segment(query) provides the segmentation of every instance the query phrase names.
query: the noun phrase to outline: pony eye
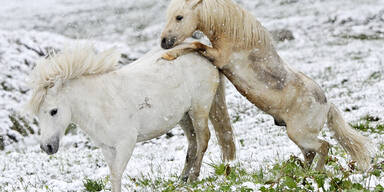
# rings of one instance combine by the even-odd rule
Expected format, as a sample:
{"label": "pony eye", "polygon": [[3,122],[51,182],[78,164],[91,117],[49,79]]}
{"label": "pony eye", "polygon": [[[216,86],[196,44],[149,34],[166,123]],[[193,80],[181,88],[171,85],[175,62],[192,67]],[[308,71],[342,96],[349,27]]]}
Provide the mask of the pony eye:
{"label": "pony eye", "polygon": [[50,113],[51,116],[55,116],[57,114],[58,110],[56,109],[52,109],[50,112]]}
{"label": "pony eye", "polygon": [[179,21],[181,21],[183,18],[183,16],[179,15],[177,17],[176,15],[176,20]]}

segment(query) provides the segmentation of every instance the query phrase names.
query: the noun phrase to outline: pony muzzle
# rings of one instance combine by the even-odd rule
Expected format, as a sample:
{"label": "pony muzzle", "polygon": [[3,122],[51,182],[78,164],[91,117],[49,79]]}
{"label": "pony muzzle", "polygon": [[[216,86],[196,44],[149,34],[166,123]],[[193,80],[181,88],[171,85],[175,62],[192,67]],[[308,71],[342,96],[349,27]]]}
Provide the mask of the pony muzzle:
{"label": "pony muzzle", "polygon": [[164,49],[169,49],[174,47],[175,46],[176,38],[177,37],[169,37],[171,38],[164,37],[163,39],[162,37],[161,43],[161,47]]}
{"label": "pony muzzle", "polygon": [[59,140],[60,139],[57,138],[53,139],[49,142],[45,144],[44,143],[40,144],[40,148],[49,155],[51,155],[57,153],[57,152],[59,148]]}

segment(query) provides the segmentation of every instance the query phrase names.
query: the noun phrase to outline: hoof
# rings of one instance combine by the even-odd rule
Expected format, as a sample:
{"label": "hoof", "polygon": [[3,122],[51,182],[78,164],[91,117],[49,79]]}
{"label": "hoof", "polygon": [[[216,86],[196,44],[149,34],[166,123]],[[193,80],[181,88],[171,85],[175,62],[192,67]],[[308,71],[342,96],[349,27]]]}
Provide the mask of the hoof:
{"label": "hoof", "polygon": [[190,175],[187,182],[190,183],[197,181],[197,179],[198,177],[192,174],[193,175]]}
{"label": "hoof", "polygon": [[229,164],[228,163],[225,167],[225,176],[229,176],[231,172],[231,168]]}
{"label": "hoof", "polygon": [[192,49],[196,49],[194,50],[205,52],[206,50],[205,46],[199,42],[193,42],[191,45]]}
{"label": "hoof", "polygon": [[162,55],[162,59],[164,59],[170,61],[177,59],[176,58],[176,57],[170,54],[166,53]]}
{"label": "hoof", "polygon": [[188,180],[188,176],[183,176],[179,179],[181,179],[181,181],[186,183]]}

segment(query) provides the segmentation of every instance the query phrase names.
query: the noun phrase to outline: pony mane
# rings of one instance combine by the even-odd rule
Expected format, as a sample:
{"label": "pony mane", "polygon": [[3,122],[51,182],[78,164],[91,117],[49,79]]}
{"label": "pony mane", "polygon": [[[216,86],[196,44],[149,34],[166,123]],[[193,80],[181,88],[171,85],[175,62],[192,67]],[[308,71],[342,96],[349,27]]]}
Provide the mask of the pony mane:
{"label": "pony mane", "polygon": [[66,48],[60,53],[56,54],[54,53],[47,58],[39,60],[30,75],[32,94],[31,98],[27,104],[26,109],[33,114],[37,114],[49,88],[52,88],[57,82],[64,83],[70,80],[78,78],[82,76],[103,74],[117,69],[118,64],[121,54],[113,48],[106,51],[96,54],[92,45],[84,45],[82,46],[78,45],[73,48]]}
{"label": "pony mane", "polygon": [[213,36],[219,37],[223,35],[229,38],[234,42],[236,42],[237,48],[251,48],[263,46],[268,46],[272,45],[272,39],[269,33],[253,15],[235,3],[231,0],[202,0],[199,11],[201,22],[199,27],[207,31],[211,31]]}

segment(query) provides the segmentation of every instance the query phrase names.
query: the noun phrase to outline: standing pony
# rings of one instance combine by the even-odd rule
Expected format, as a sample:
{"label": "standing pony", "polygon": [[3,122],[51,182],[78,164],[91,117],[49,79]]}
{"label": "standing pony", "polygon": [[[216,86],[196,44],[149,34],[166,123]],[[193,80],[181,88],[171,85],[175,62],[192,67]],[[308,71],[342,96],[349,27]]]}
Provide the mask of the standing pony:
{"label": "standing pony", "polygon": [[[58,152],[60,140],[64,134],[66,127],[72,122],[76,124],[89,135],[96,145],[100,147],[110,170],[113,192],[121,192],[121,177],[130,158],[136,142],[146,141],[164,134],[174,127],[179,122],[184,131],[189,143],[185,165],[182,175],[183,179],[195,180],[199,175],[202,159],[207,147],[210,134],[208,127],[208,118],[219,82],[219,73],[211,63],[197,54],[188,54],[172,62],[159,59],[165,51],[156,51],[149,53],[139,60],[118,70],[116,68],[120,55],[117,51],[109,50],[95,55],[92,47],[79,47],[73,50],[65,50],[61,53],[50,58],[40,61],[32,72],[33,93],[28,105],[29,109],[37,116],[40,122],[41,134],[41,147],[48,155]],[[216,120],[217,125],[230,119],[226,116],[224,120]],[[222,112],[214,111],[210,113],[224,114]],[[223,126],[230,125],[228,121]]]}
{"label": "standing pony", "polygon": [[317,166],[318,171],[323,169],[329,149],[329,143],[318,138],[318,134],[328,118],[328,126],[335,132],[336,137],[339,142],[358,164],[361,169],[365,170],[369,167],[371,147],[368,139],[354,130],[345,122],[336,106],[328,102],[324,93],[319,86],[313,80],[286,64],[280,57],[273,46],[271,38],[266,29],[248,12],[230,0],[172,0],[169,6],[167,16],[168,22],[162,34],[161,46],[165,49],[171,48],[183,41],[192,34],[195,30],[199,30],[206,34],[212,44],[212,48],[198,42],[197,41],[181,48],[172,50],[163,55],[163,59],[172,60],[187,52],[196,50],[213,62],[235,86],[241,94],[263,111],[273,116],[277,125],[286,126],[289,138],[300,148],[304,155],[307,165],[311,165],[316,153],[320,156]]}

